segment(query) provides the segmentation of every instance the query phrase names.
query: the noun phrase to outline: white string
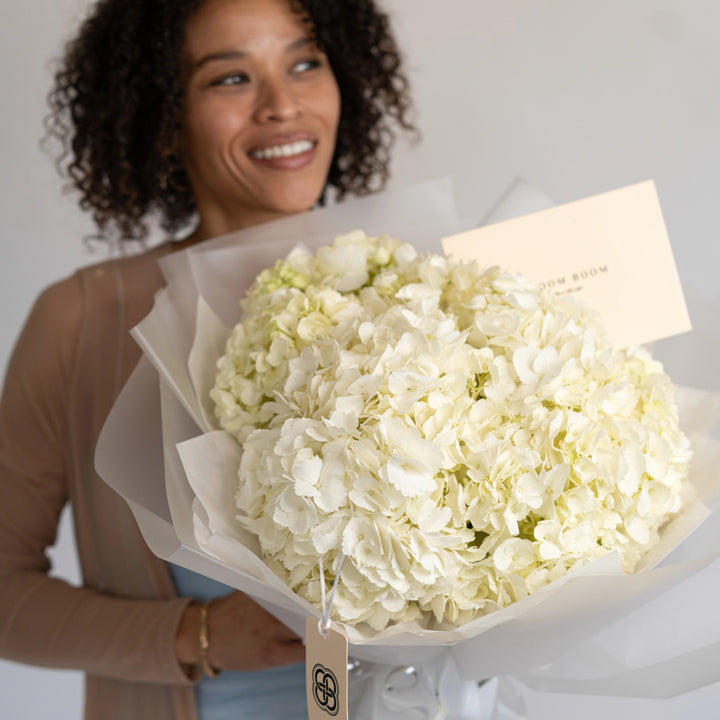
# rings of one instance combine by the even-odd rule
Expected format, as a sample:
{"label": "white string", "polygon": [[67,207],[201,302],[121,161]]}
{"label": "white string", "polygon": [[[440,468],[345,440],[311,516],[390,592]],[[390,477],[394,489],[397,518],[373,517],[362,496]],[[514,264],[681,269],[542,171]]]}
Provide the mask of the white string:
{"label": "white string", "polygon": [[325,617],[326,605],[326,591],[325,584],[324,567],[323,558],[324,557],[320,556],[319,561],[320,580],[321,588],[321,595],[322,621]]}
{"label": "white string", "polygon": [[322,637],[326,637],[331,625],[330,616],[335,594],[340,577],[345,556],[342,552],[339,557],[338,567],[328,599],[326,597],[324,569],[324,565],[322,555],[319,559],[319,563],[321,590],[321,600],[322,614],[321,618],[318,622],[318,631]]}

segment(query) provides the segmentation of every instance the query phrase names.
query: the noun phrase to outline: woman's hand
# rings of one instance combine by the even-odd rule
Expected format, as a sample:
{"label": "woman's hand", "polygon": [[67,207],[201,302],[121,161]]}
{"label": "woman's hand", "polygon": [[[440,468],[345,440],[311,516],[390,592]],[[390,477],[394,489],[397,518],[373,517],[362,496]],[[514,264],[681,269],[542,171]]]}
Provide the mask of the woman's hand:
{"label": "woman's hand", "polygon": [[[253,671],[300,662],[305,660],[305,648],[299,637],[243,593],[236,592],[213,601],[208,614],[208,629],[209,641],[208,660],[213,667],[219,670]],[[186,610],[181,620],[175,642],[176,653],[180,662],[187,665],[200,665],[200,605],[193,603]]]}

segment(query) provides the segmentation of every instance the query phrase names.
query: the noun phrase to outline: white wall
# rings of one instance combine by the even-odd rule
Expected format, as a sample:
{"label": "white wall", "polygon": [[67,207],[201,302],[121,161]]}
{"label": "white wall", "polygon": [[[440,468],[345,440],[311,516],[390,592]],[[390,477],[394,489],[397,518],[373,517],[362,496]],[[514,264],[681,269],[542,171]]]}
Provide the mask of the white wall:
{"label": "white wall", "polygon": [[[720,57],[715,38],[720,22],[720,4],[708,0],[606,0],[593,2],[574,0],[386,0],[393,13],[411,66],[424,141],[417,149],[399,148],[395,184],[449,174],[456,180],[461,213],[479,219],[514,177],[521,175],[560,203],[649,178],[655,178],[695,326],[694,352],[687,353],[687,340],[662,342],[659,351],[678,381],[720,390],[720,333],[714,320],[720,310],[720,291],[715,279],[720,263],[716,213],[720,151]],[[0,235],[3,243],[0,267],[0,370],[34,296],[44,284],[102,256],[88,254],[79,239],[92,228],[61,192],[50,161],[37,148],[50,72],[48,62],[86,4],[85,0],[35,0],[31,4],[4,1],[0,14],[0,76],[4,93],[0,142]],[[33,670],[0,661],[0,694],[3,718],[73,720],[80,717],[81,678],[76,674]],[[532,720],[573,717],[581,710],[586,720],[651,716],[661,720],[689,715],[712,716],[720,698],[720,686],[716,685],[670,701],[658,702],[526,694]],[[69,532],[64,525],[55,554],[56,572],[75,581],[77,574]]]}

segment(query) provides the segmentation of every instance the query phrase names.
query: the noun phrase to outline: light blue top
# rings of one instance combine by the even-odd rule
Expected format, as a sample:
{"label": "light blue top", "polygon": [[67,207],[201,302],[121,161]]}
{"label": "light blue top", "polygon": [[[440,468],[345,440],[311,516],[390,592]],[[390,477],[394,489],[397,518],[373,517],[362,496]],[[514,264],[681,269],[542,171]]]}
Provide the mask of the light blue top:
{"label": "light blue top", "polygon": [[[216,679],[204,678],[196,685],[196,699],[199,720],[307,720],[307,712],[305,692],[305,664],[301,663],[288,666],[253,672],[239,672],[223,671]],[[226,595],[234,590],[230,587],[168,562],[168,566],[178,595],[193,597],[201,602]]]}

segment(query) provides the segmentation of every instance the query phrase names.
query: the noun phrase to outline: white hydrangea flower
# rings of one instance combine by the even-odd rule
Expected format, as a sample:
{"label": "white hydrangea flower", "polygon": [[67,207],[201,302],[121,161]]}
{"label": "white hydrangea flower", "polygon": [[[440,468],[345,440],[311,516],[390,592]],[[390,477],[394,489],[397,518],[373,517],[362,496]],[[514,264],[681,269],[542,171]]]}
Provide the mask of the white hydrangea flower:
{"label": "white hydrangea flower", "polygon": [[645,350],[616,351],[607,343],[594,315],[576,304],[544,296],[523,278],[434,255],[419,256],[411,247],[386,236],[371,238],[354,231],[313,255],[300,248],[259,275],[243,304],[244,318],[229,338],[212,393],[220,425],[244,446],[236,500],[243,524],[258,535],[268,565],[298,594],[316,604],[321,600],[318,558],[324,556],[330,584],[342,553],[346,556],[333,609],[337,619],[381,629],[391,623],[421,619],[442,626],[463,623],[522,598],[593,558],[616,550],[629,571],[657,539],[659,529],[679,507],[689,459],[689,443],[679,429],[671,382]]}

